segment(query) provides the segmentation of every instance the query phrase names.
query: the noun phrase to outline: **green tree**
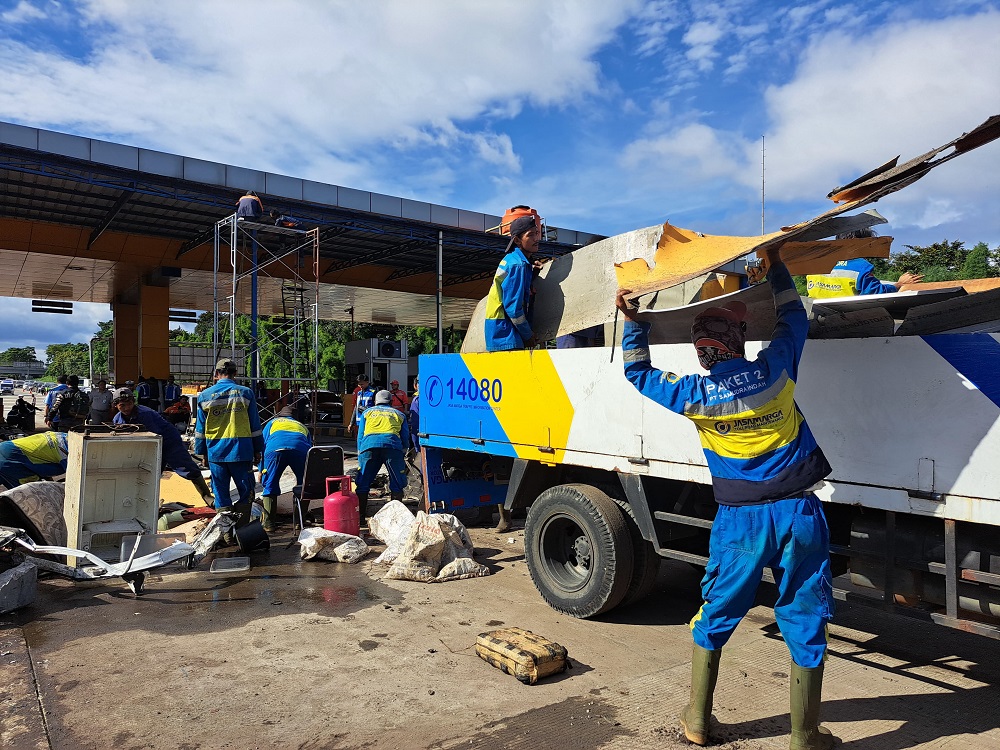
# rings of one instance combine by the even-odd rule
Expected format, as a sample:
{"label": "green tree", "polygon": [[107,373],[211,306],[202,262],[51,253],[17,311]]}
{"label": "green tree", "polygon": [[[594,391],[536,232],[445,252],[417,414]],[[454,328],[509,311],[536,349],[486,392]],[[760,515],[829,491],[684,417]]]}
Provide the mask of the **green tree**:
{"label": "green tree", "polygon": [[37,362],[36,350],[32,347],[12,347],[0,353],[0,362],[4,363],[21,362]]}
{"label": "green tree", "polygon": [[89,376],[89,348],[87,344],[67,344],[50,344],[46,349],[47,366],[46,377],[53,379],[61,375],[75,375],[83,377]]}
{"label": "green tree", "polygon": [[986,243],[980,242],[972,249],[966,257],[962,265],[960,272],[960,278],[965,279],[975,279],[991,277],[995,275],[995,269],[991,267],[991,254]]}

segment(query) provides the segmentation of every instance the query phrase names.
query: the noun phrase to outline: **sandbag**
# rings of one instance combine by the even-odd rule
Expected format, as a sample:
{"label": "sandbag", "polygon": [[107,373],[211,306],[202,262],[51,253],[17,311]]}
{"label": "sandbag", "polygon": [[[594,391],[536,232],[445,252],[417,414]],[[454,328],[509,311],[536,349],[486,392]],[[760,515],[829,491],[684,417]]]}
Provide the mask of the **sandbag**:
{"label": "sandbag", "polygon": [[394,562],[409,534],[415,519],[413,514],[401,501],[393,500],[384,505],[376,514],[369,519],[369,533],[377,539],[387,545],[385,550],[373,562],[390,564]]}
{"label": "sandbag", "polygon": [[480,634],[477,638],[475,649],[479,656],[492,665],[513,676],[524,684],[535,684],[538,679],[564,671],[567,666],[567,649],[559,644],[526,630],[516,627],[510,627]]}
{"label": "sandbag", "polygon": [[459,528],[469,536],[459,521],[454,519],[459,529],[451,521],[419,511],[399,554],[386,576],[391,579],[425,582],[437,582],[489,575],[489,568],[474,561],[471,541],[466,545]]}
{"label": "sandbag", "polygon": [[302,560],[317,559],[353,564],[358,562],[368,555],[369,548],[365,542],[359,537],[315,527],[302,529],[297,541],[300,546],[300,556]]}

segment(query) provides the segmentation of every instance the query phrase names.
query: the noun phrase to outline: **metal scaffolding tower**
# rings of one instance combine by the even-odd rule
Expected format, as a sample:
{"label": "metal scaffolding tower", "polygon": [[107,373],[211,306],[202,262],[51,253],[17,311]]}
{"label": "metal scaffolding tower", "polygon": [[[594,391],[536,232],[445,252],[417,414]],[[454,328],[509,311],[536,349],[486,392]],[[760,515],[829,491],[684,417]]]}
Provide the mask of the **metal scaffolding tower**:
{"label": "metal scaffolding tower", "polygon": [[[256,393],[263,393],[262,384],[267,384],[271,396],[266,400],[258,396],[261,410],[273,415],[284,405],[295,405],[300,398],[308,398],[313,428],[316,424],[319,356],[319,228],[305,230],[249,221],[237,217],[235,213],[215,224],[213,274],[213,345],[216,358],[227,344],[235,352],[240,345],[246,350],[245,373]],[[261,301],[271,302],[262,320],[260,315]]]}

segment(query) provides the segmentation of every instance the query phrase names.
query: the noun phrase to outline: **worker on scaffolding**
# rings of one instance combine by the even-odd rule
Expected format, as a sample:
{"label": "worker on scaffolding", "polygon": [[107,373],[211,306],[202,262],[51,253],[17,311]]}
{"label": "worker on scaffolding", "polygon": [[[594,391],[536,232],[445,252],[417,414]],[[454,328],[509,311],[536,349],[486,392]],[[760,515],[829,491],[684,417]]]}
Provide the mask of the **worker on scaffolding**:
{"label": "worker on scaffolding", "polygon": [[264,446],[256,401],[252,389],[233,382],[238,368],[232,360],[222,359],[217,362],[215,370],[215,384],[200,393],[197,402],[194,454],[203,456],[209,467],[216,508],[231,506],[230,491],[231,483],[235,483],[239,497],[236,509],[243,516],[241,523],[249,520],[250,505],[255,487],[253,464],[260,461]]}
{"label": "worker on scaffolding", "polygon": [[153,409],[136,403],[133,392],[125,387],[114,391],[113,404],[117,411],[112,422],[115,426],[140,425],[144,430],[162,436],[161,471],[171,471],[192,482],[206,504],[212,504],[212,494],[198,466],[187,449],[176,427]]}
{"label": "worker on scaffolding", "polygon": [[791,750],[826,750],[834,745],[833,735],[818,724],[828,624],[833,614],[829,533],[822,505],[813,490],[832,470],[793,398],[799,363],[810,326],[804,307],[776,246],[767,249],[767,270],[777,317],[770,344],[751,362],[745,358],[746,305],[738,301],[701,311],[692,323],[691,335],[700,363],[710,374],[681,376],[654,368],[650,362],[649,324],[640,322],[627,300],[628,290],[619,290],[615,303],[626,319],[622,341],[625,377],[647,398],[693,421],[702,443],[718,506],[709,541],[709,557],[702,585],[704,603],[690,623],[693,639],[691,698],[680,718],[687,740],[699,745],[708,744],[710,716],[722,649],[753,603],[765,567],[772,569],[779,593],[773,610],[792,659],[790,679]]}
{"label": "worker on scaffolding", "polygon": [[254,191],[248,190],[237,202],[237,208],[236,213],[237,219],[259,222],[263,215],[263,206],[261,201]]}

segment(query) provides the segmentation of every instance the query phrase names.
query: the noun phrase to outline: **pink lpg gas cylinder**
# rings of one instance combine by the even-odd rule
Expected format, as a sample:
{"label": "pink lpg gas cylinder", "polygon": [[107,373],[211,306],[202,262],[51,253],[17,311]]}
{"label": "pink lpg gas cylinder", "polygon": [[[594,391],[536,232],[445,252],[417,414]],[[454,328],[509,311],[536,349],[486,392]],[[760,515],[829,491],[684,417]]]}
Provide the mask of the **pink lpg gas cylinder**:
{"label": "pink lpg gas cylinder", "polygon": [[[326,478],[326,488],[327,494],[324,500],[324,529],[356,536],[360,535],[359,501],[357,496],[351,489],[351,476],[340,476]],[[331,491],[331,484],[340,486]]]}

